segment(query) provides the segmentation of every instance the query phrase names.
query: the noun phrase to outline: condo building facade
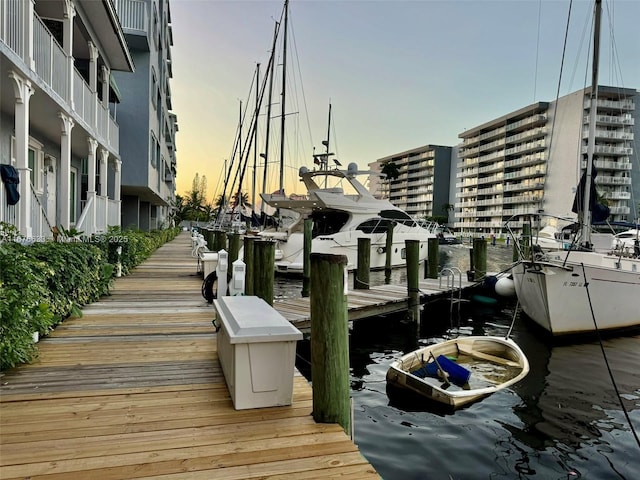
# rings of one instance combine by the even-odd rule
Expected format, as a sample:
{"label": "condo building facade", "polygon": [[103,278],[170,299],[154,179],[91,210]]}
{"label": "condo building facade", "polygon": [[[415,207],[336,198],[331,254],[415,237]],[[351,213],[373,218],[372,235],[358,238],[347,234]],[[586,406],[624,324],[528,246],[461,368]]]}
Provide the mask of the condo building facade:
{"label": "condo building facade", "polygon": [[173,75],[171,49],[173,41],[169,0],[114,0],[116,9],[136,70],[134,75],[116,72],[114,76],[120,89],[122,99],[117,111],[117,117],[120,128],[120,149],[124,167],[122,175],[122,227],[150,230],[169,226],[169,220],[172,208],[175,203],[175,180],[177,168],[176,147],[177,117],[172,111],[172,98],[170,82]]}
{"label": "condo building facade", "polygon": [[396,206],[402,209],[414,218],[420,220],[426,217],[441,216],[448,216],[451,205],[449,201],[449,182],[453,148],[448,146],[430,145],[426,145],[381,158],[369,164],[371,170],[377,172],[382,171],[384,163],[390,162],[394,164],[399,174],[397,178],[382,178],[377,175],[370,175],[370,188],[375,195],[381,198],[387,198]]}
{"label": "condo building facade", "polygon": [[[590,87],[562,97],[553,102],[538,102],[466,131],[458,136],[462,139],[459,151],[455,189],[455,229],[464,235],[504,234],[506,221],[518,233],[524,222],[522,215],[542,214],[550,224],[563,225],[561,218],[575,219],[572,207],[577,185],[586,165],[589,130]],[[636,220],[640,190],[640,180],[637,155],[632,143],[638,134],[638,94],[636,90],[599,86],[595,134],[594,164],[598,172],[595,181],[598,192],[611,209],[610,221],[631,222]]]}
{"label": "condo building facade", "polygon": [[113,112],[117,100],[111,80],[113,71],[132,72],[134,65],[111,3],[81,0],[0,0],[0,168],[2,172],[2,184],[0,190],[0,221],[12,225],[28,240],[43,240],[53,236],[53,227],[80,230],[87,234],[105,231],[108,225],[120,225],[120,184],[122,168],[119,139],[120,130]]}

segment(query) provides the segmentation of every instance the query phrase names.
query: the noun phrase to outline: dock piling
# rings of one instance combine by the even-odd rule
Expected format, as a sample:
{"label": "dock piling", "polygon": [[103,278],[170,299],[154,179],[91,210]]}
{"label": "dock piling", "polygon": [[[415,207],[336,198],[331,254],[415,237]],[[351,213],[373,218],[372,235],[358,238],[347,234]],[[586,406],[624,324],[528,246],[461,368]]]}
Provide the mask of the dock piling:
{"label": "dock piling", "polygon": [[369,289],[370,281],[370,265],[371,243],[371,239],[366,237],[358,238],[358,246],[357,267],[354,276],[354,289]]}
{"label": "dock piling", "polygon": [[427,243],[428,245],[428,251],[427,253],[428,257],[426,274],[426,278],[431,278],[433,279],[438,278],[438,270],[439,246],[439,242],[437,238],[429,238]]}
{"label": "dock piling", "polygon": [[255,270],[254,261],[254,244],[255,238],[251,236],[245,236],[243,240],[243,260],[246,266],[245,277],[245,294],[249,296],[254,295],[254,282],[255,284],[254,275]]}
{"label": "dock piling", "polygon": [[303,253],[303,276],[302,297],[309,297],[310,271],[310,259],[312,240],[313,220],[307,217],[304,221]]}
{"label": "dock piling", "polygon": [[386,236],[385,255],[385,284],[390,284],[391,273],[392,269],[393,230],[394,225],[390,221],[387,226]]}
{"label": "dock piling", "polygon": [[268,240],[261,240],[259,241],[254,241],[254,265],[255,269],[254,276],[254,294],[266,301],[269,305],[273,306],[274,284],[275,254],[275,242]]}
{"label": "dock piling", "polygon": [[351,432],[348,333],[348,316],[347,311],[346,276],[347,256],[312,253],[310,257],[311,263],[311,276],[310,283],[312,288],[310,298],[311,332],[310,338],[311,346],[311,367],[313,394],[313,419],[319,423],[339,423],[347,434]]}
{"label": "dock piling", "polygon": [[484,238],[474,238],[473,243],[473,269],[474,275],[473,277],[474,281],[478,281],[482,279],[486,276],[486,267],[487,243]]}
{"label": "dock piling", "polygon": [[419,330],[420,310],[419,270],[419,256],[420,240],[405,240],[407,273],[407,284],[409,300],[408,305],[408,313],[412,321],[415,321]]}

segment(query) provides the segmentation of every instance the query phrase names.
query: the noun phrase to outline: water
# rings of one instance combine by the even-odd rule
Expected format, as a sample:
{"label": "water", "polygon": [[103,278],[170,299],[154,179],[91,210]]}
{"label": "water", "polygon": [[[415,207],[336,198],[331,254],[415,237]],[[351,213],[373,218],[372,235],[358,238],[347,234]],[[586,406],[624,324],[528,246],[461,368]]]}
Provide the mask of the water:
{"label": "water", "polygon": [[[414,327],[398,318],[378,318],[355,322],[350,337],[351,389],[355,412],[355,441],[363,454],[384,479],[554,479],[637,479],[640,471],[640,451],[620,404],[598,342],[551,347],[524,318],[517,316],[512,335],[529,359],[531,371],[523,381],[509,389],[505,389],[454,413],[429,406],[421,398],[387,392],[385,377],[390,362],[423,343],[432,343],[456,332],[466,334],[505,335],[514,316],[514,302],[508,302],[495,308],[469,306],[463,309],[461,316],[450,323],[448,305],[430,305],[423,314],[422,328],[418,339]],[[640,335],[604,340],[603,347],[614,379],[635,430],[640,433]],[[462,246],[441,247],[440,266],[458,266],[464,273],[469,263],[468,249]],[[488,270],[498,271],[507,266],[511,259],[510,249],[489,246],[488,251]],[[285,295],[300,293],[289,281]],[[393,276],[395,282],[404,276],[399,269]],[[297,367],[304,373],[306,361],[300,360]],[[383,274],[377,275],[371,281],[383,281]],[[301,356],[309,358],[302,345]]]}

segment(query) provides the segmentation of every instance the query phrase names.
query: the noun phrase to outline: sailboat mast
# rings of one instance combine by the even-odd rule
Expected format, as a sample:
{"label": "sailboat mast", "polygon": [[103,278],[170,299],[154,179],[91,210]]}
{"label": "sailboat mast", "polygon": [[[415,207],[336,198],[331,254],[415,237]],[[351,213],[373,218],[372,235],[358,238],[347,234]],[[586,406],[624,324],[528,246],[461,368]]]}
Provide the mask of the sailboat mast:
{"label": "sailboat mast", "polygon": [[[275,67],[275,55],[276,43],[279,31],[280,22],[276,22],[275,25],[274,35],[272,49],[267,73],[269,76],[269,91],[266,117],[265,150],[263,156],[264,160],[263,183],[261,192],[266,193],[267,176],[269,152],[269,145],[270,129],[272,104],[273,88],[273,82]],[[264,202],[261,202],[261,213],[264,213]]]}
{"label": "sailboat mast", "polygon": [[260,63],[257,63],[256,70],[256,83],[255,102],[254,125],[253,133],[254,137],[253,144],[254,146],[253,151],[254,155],[253,162],[252,191],[251,209],[252,213],[252,218],[255,211],[256,180],[257,168],[257,127],[258,123],[257,121],[259,114],[259,103],[260,89],[259,85],[260,67]]}
{"label": "sailboat mast", "polygon": [[590,247],[590,232],[592,213],[590,208],[591,198],[591,187],[593,180],[593,160],[595,148],[595,139],[598,93],[598,82],[600,35],[601,13],[601,0],[595,0],[594,11],[594,32],[593,49],[592,70],[591,93],[589,116],[589,130],[587,152],[587,160],[583,203],[582,224],[583,229],[582,238],[584,246]]}
{"label": "sailboat mast", "polygon": [[287,53],[288,14],[288,0],[285,0],[284,9],[284,25],[283,48],[282,92],[281,95],[282,99],[281,112],[281,128],[280,161],[280,168],[279,187],[281,192],[284,192],[284,167],[285,129],[286,101],[286,75]]}
{"label": "sailboat mast", "polygon": [[[324,163],[325,170],[328,170],[329,148],[330,137],[331,109],[331,103],[329,103],[328,118],[327,135],[326,140],[327,141],[323,142],[326,148]],[[327,186],[327,178],[325,175],[325,189]]]}

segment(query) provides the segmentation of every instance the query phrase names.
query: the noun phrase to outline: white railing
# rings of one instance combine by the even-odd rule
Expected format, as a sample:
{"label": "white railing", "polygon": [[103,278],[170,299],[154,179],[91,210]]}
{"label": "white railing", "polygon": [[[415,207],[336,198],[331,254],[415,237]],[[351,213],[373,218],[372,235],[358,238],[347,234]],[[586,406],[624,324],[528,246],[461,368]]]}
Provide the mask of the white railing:
{"label": "white railing", "polygon": [[81,205],[82,211],[80,217],[76,223],[75,227],[77,231],[81,231],[86,235],[91,235],[94,233],[93,228],[95,215],[94,210],[94,202],[95,194],[93,195],[89,195],[84,205]]}
{"label": "white railing", "polygon": [[27,13],[28,3],[23,0],[0,0],[0,39],[21,58],[25,59],[26,47],[24,31],[24,24]]}
{"label": "white railing", "polygon": [[121,201],[118,201],[109,199],[108,202],[107,225],[110,226],[120,226]]}
{"label": "white railing", "polygon": [[123,29],[134,30],[143,32],[147,31],[148,22],[146,2],[142,0],[116,0],[116,9],[121,25]]}
{"label": "white railing", "polygon": [[108,201],[108,197],[101,196],[97,195],[95,198],[95,219],[96,219],[95,223],[97,232],[107,232],[107,215]]}

